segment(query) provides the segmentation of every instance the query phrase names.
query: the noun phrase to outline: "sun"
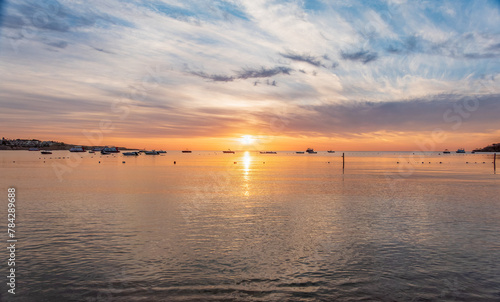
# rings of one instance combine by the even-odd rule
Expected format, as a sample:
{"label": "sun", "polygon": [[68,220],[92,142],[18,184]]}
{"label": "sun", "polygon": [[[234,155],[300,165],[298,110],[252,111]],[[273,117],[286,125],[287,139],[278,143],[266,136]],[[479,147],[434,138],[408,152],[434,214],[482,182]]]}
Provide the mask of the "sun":
{"label": "sun", "polygon": [[256,140],[252,137],[254,136],[249,135],[245,135],[240,138],[240,142],[244,145],[249,145],[251,144]]}

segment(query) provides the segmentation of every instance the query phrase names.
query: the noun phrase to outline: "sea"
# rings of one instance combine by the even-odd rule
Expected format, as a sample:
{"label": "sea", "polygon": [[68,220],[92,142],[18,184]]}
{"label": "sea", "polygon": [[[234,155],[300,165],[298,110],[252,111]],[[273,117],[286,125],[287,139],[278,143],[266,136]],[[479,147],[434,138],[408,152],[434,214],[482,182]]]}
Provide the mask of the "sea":
{"label": "sea", "polygon": [[[444,154],[440,152],[348,152],[297,154],[293,151],[279,151],[274,155],[245,150],[226,155],[220,151],[168,151],[164,154],[127,157],[120,153],[107,155],[58,151],[46,156],[33,151],[0,151],[0,187],[2,199],[0,209],[4,242],[0,256],[0,301],[457,301],[500,301],[500,175],[495,173],[492,153]],[[9,281],[7,221],[9,188],[15,188],[15,295],[8,292]]]}

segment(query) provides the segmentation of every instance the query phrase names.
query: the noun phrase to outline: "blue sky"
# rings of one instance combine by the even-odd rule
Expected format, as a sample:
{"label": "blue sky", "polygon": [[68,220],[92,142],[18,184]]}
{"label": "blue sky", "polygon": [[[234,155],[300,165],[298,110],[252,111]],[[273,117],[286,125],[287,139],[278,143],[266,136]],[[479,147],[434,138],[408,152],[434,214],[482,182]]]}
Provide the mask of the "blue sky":
{"label": "blue sky", "polygon": [[[321,143],[334,140],[346,148],[373,148],[379,143],[390,143],[404,149],[414,149],[418,140],[437,129],[445,129],[449,138],[438,143],[436,147],[455,146],[464,135],[474,144],[487,144],[498,140],[500,45],[500,1],[492,1],[160,1],[8,1],[4,2],[0,30],[0,64],[2,68],[0,102],[3,136],[83,138],[82,130],[95,131],[102,120],[112,120],[114,129],[105,134],[110,141],[198,138],[225,138],[244,135],[279,137],[288,146],[296,146],[294,139],[311,140]],[[473,111],[459,114],[461,125],[445,112],[466,101],[479,104]],[[277,117],[282,126],[272,126]]]}

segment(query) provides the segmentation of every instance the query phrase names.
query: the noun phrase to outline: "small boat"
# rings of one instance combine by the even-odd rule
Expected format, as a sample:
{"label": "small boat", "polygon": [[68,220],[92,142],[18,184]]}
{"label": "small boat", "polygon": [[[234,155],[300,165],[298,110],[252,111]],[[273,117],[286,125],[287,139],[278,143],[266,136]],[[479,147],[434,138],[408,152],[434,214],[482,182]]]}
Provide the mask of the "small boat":
{"label": "small boat", "polygon": [[183,150],[182,153],[192,153],[192,151],[188,150]]}
{"label": "small boat", "polygon": [[101,152],[102,154],[102,152],[111,153],[120,153],[120,152],[117,147],[106,147],[102,149]]}
{"label": "small boat", "polygon": [[260,154],[277,154],[277,152],[273,151],[260,151]]}
{"label": "small boat", "polygon": [[156,152],[160,153],[158,154],[163,153],[168,153],[166,151],[160,150]]}
{"label": "small boat", "polygon": [[296,154],[303,154],[306,152],[302,151],[297,151]]}
{"label": "small boat", "polygon": [[309,154],[317,154],[317,153],[316,150],[315,152],[313,148],[309,148],[305,151]]}
{"label": "small boat", "polygon": [[96,152],[100,152],[104,149],[100,147],[96,147],[91,150],[92,151]]}
{"label": "small boat", "polygon": [[138,156],[139,154],[139,152],[137,151],[134,151],[130,152],[123,152],[123,155],[126,156]]}
{"label": "small boat", "polygon": [[29,151],[39,151],[39,148],[29,148]]}
{"label": "small boat", "polygon": [[335,153],[335,151],[331,150],[326,151],[329,153]]}
{"label": "small boat", "polygon": [[446,148],[443,152],[443,154],[450,154],[451,152],[447,149]]}
{"label": "small boat", "polygon": [[41,154],[52,154],[52,151],[50,150],[43,150],[42,149]]}
{"label": "small boat", "polygon": [[95,153],[95,151],[93,150],[89,150],[88,153]]}
{"label": "small boat", "polygon": [[226,150],[228,151],[223,151],[223,153],[229,153],[234,154],[235,152],[236,151]]}
{"label": "small boat", "polygon": [[80,146],[75,146],[71,148],[68,150],[71,152],[85,152],[85,151],[84,147]]}
{"label": "small boat", "polygon": [[158,151],[152,150],[150,151],[145,151],[144,153],[147,155],[158,155],[159,153]]}
{"label": "small boat", "polygon": [[456,152],[457,153],[466,153],[464,149],[463,148],[459,148]]}

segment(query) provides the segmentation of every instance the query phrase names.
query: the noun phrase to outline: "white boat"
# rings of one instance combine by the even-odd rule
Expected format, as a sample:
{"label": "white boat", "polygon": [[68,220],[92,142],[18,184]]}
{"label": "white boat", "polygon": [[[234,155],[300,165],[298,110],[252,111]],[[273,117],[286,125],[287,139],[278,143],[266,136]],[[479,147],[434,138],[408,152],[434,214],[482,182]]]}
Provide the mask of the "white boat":
{"label": "white boat", "polygon": [[71,152],[85,152],[85,151],[84,147],[80,146],[75,146],[71,148],[68,150]]}
{"label": "white boat", "polygon": [[93,150],[89,150],[88,153],[95,153],[95,151]]}
{"label": "white boat", "polygon": [[145,151],[144,153],[147,155],[158,155],[159,153],[158,151],[152,150],[150,151]]}
{"label": "white boat", "polygon": [[105,152],[106,153],[120,153],[120,152],[117,147],[106,147],[101,150],[101,153]]}
{"label": "white boat", "polygon": [[123,155],[126,156],[138,156],[139,154],[139,152],[137,151],[134,151],[130,152],[123,152]]}
{"label": "white boat", "polygon": [[309,154],[317,154],[317,153],[316,150],[315,152],[313,148],[309,148],[305,151]]}

